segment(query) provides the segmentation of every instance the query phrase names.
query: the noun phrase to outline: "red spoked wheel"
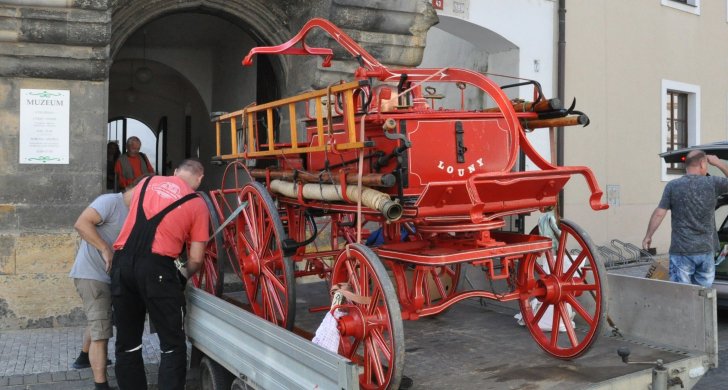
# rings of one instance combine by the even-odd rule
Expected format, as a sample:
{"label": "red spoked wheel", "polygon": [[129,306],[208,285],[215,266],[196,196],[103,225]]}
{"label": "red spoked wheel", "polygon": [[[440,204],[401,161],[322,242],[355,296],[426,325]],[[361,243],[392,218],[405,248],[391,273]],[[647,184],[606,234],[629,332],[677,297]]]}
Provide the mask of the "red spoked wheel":
{"label": "red spoked wheel", "polygon": [[285,237],[281,219],[270,195],[263,185],[253,181],[243,186],[239,195],[239,202],[244,205],[235,222],[236,230],[235,245],[246,293],[253,312],[263,318],[289,330],[293,328],[295,312],[295,289],[294,268],[291,260],[283,255],[282,242]]}
{"label": "red spoked wheel", "polygon": [[[562,219],[559,225],[560,232],[556,254],[549,250],[545,254],[545,260],[540,264],[536,255],[527,255],[519,266],[517,287],[520,293],[519,304],[524,322],[538,345],[548,353],[560,359],[573,359],[585,353],[595,341],[606,318],[606,298],[607,294],[606,271],[588,234],[572,222]],[[573,249],[579,249],[579,254],[570,254]]]}
{"label": "red spoked wheel", "polygon": [[395,290],[385,268],[375,253],[366,246],[359,244],[352,244],[338,255],[332,273],[332,284],[349,283],[353,293],[369,299],[369,303],[360,303],[350,302],[341,307],[346,314],[339,318],[338,322],[341,335],[339,353],[363,367],[363,372],[359,375],[361,389],[398,389],[402,374],[404,362],[404,336],[400,308]]}
{"label": "red spoked wheel", "polygon": [[[226,260],[222,257],[226,255],[223,249],[223,238],[222,233],[217,233],[206,245],[202,266],[199,271],[190,277],[190,281],[194,286],[217,296],[222,296],[224,278],[222,270],[223,265]],[[202,192],[198,192],[205,202],[207,206],[210,216],[210,224],[209,230],[211,236],[220,226],[218,215],[208,195]]]}

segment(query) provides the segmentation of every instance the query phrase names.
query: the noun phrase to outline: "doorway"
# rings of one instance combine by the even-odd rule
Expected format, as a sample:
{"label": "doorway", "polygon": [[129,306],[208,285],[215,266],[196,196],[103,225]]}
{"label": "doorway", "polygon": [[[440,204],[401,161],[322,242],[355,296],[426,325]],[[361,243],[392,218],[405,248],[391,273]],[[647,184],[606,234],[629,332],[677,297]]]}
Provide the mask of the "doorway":
{"label": "doorway", "polygon": [[[242,67],[241,61],[245,54],[259,43],[248,31],[249,26],[233,23],[233,19],[197,12],[183,12],[162,16],[143,25],[130,35],[116,54],[110,71],[109,92],[109,118],[133,118],[147,125],[156,138],[147,142],[150,148],[158,141],[158,150],[149,153],[155,156],[154,166],[159,174],[167,173],[186,157],[198,157],[205,167],[205,175],[200,188],[204,190],[220,188],[223,169],[210,164],[216,152],[216,141],[214,129],[210,121],[210,112],[232,112],[260,99],[271,100],[279,97],[277,77],[270,60],[257,61],[252,67]],[[260,74],[265,74],[265,83],[257,83]],[[127,120],[127,128],[131,129],[131,122]],[[143,147],[148,145],[142,139]]]}

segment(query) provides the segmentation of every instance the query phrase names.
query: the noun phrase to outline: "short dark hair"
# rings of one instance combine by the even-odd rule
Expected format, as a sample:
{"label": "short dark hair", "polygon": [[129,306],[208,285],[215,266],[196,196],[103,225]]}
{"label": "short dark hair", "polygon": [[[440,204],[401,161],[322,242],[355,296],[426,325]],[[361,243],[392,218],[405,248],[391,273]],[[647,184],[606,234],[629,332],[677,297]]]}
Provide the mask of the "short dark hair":
{"label": "short dark hair", "polygon": [[177,169],[181,170],[185,170],[197,175],[204,175],[204,168],[200,160],[196,158],[187,158],[178,165]]}
{"label": "short dark hair", "polygon": [[686,155],[685,164],[687,166],[694,166],[699,165],[700,162],[707,157],[705,152],[701,150],[694,150],[690,152],[689,152],[687,156]]}

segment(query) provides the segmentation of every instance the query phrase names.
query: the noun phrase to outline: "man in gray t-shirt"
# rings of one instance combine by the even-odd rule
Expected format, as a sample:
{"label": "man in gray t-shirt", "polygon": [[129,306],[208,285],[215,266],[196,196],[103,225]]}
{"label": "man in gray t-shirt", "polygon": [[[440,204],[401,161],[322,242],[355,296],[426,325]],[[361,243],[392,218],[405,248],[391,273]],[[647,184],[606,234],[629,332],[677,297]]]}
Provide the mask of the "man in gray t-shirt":
{"label": "man in gray t-shirt", "polygon": [[81,298],[88,321],[88,325],[84,334],[82,351],[72,366],[77,369],[91,367],[96,389],[109,388],[106,375],[108,339],[112,337],[110,279],[108,274],[113,256],[112,246],[119,234],[127,216],[133,192],[131,186],[125,193],[105,194],[98,197],[81,213],[74,226],[81,238],[80,246],[69,276],[74,278],[74,283]]}
{"label": "man in gray t-shirt", "polygon": [[694,284],[710,287],[713,283],[715,271],[714,256],[719,247],[714,215],[717,197],[722,194],[728,192],[728,178],[723,177],[707,176],[708,164],[715,166],[728,176],[728,166],[717,157],[712,155],[706,156],[704,151],[696,150],[688,154],[685,161],[686,173],[683,177],[671,181],[666,185],[661,200],[651,216],[643,243],[645,249],[650,248],[652,236],[664,218],[668,210],[672,210],[671,225],[671,242],[669,252],[670,260],[669,273],[671,281]]}

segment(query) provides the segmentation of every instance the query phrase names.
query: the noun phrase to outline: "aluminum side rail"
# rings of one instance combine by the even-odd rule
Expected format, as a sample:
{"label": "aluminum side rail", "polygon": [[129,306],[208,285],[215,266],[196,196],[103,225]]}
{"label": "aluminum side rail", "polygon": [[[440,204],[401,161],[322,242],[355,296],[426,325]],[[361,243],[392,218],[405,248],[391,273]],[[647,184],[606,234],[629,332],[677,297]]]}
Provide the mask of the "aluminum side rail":
{"label": "aluminum side rail", "polygon": [[[714,289],[700,286],[634,277],[623,275],[609,274],[610,295],[608,303],[610,316],[627,340],[646,343],[657,348],[684,352],[685,358],[665,364],[667,371],[666,378],[673,381],[672,385],[660,386],[655,384],[652,372],[652,365],[645,364],[642,371],[618,377],[589,388],[602,390],[645,389],[663,390],[669,388],[680,388],[691,389],[709,369],[718,367],[717,320],[717,297]],[[642,360],[637,356],[633,356],[632,360]]]}
{"label": "aluminum side rail", "polygon": [[243,378],[264,389],[332,389],[351,390],[359,388],[357,366],[344,357],[330,352],[291,332],[276,326],[230,303],[188,285],[186,290],[187,302],[186,333],[192,345],[239,378]]}

